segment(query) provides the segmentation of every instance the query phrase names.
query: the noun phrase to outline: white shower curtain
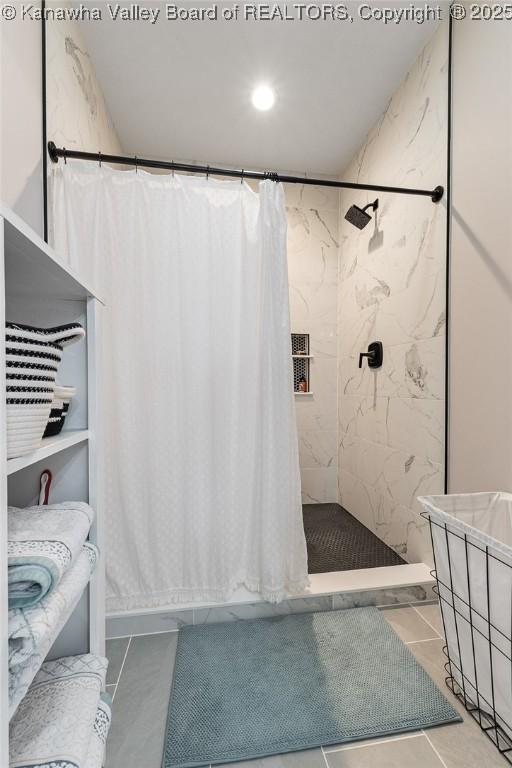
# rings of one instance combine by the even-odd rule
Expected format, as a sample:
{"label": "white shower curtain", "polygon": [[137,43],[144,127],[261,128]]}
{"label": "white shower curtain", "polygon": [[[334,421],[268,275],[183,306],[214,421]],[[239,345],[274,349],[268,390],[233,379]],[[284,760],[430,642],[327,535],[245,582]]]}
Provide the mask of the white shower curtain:
{"label": "white shower curtain", "polygon": [[282,186],[271,181],[261,182],[258,194],[241,182],[114,170],[89,163],[67,161],[52,171],[53,236],[55,247],[105,295],[107,304],[104,331],[105,486],[103,507],[107,526],[107,608],[112,611],[133,610],[189,601],[225,601],[240,584],[274,602],[307,586],[307,556],[302,522],[297,440],[292,380],[286,249],[286,222]]}

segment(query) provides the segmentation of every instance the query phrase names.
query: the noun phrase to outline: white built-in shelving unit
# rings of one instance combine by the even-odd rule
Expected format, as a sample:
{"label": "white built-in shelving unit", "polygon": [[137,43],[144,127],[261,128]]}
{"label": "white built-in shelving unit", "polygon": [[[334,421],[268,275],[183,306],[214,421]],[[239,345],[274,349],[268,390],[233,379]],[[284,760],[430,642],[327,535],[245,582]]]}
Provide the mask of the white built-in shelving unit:
{"label": "white built-in shelving unit", "polygon": [[101,466],[99,433],[101,427],[99,373],[102,301],[47,244],[10,210],[0,207],[0,297],[1,313],[4,319],[35,326],[48,327],[78,321],[86,328],[86,339],[65,349],[59,373],[59,382],[77,387],[77,392],[60,435],[42,440],[41,446],[30,455],[6,460],[5,364],[4,344],[0,353],[0,421],[2,428],[0,439],[0,494],[0,671],[0,767],[9,766],[8,727],[9,723],[8,678],[7,505],[25,506],[37,503],[39,492],[39,476],[48,467],[52,473],[51,502],[87,500],[96,511],[96,518],[89,537],[100,548],[100,558],[90,583],[63,629],[56,637],[48,658],[87,652],[104,654],[105,632],[103,537],[103,520],[98,501],[98,483]]}
{"label": "white built-in shelving unit", "polygon": [[89,440],[90,433],[88,429],[68,429],[55,436],[43,439],[40,447],[31,454],[7,460],[7,474],[8,476],[23,469],[50,457],[66,449]]}

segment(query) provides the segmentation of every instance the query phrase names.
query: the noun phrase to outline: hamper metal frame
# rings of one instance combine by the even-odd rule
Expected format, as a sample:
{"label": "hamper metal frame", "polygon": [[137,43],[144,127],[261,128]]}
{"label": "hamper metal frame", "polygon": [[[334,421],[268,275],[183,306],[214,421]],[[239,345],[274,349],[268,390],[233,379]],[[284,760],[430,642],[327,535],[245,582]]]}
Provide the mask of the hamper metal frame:
{"label": "hamper metal frame", "polygon": [[[443,665],[447,674],[445,684],[459,700],[506,760],[512,765],[512,737],[505,732],[499,720],[512,732],[512,724],[505,721],[496,711],[494,688],[493,649],[508,661],[512,676],[512,625],[507,635],[492,623],[490,616],[490,596],[489,561],[494,560],[512,571],[512,566],[491,552],[488,546],[479,546],[469,539],[467,535],[450,530],[447,525],[433,520],[429,512],[423,511],[420,516],[428,520],[433,554],[434,568],[430,574],[437,580],[433,590],[440,600],[440,606],[443,602],[453,611],[457,649],[460,663],[459,666],[451,655],[447,640],[442,650],[448,661]],[[468,554],[471,548],[480,551],[485,558],[485,583],[487,602],[487,615],[483,615],[472,605]],[[452,574],[452,560],[450,552],[450,537],[458,539],[464,543],[465,555],[465,572],[469,602],[454,590]],[[489,661],[491,677],[491,702],[484,696],[479,688],[475,647],[475,633],[479,634],[489,644]],[[433,525],[444,531],[448,562],[449,584],[444,583],[439,576],[437,567],[433,531]],[[472,658],[474,677],[474,682],[464,673],[460,642],[459,621],[464,621],[471,631]],[[497,632],[507,643],[510,653],[506,653],[493,642],[492,631]],[[473,616],[478,616],[486,625],[487,635],[473,623]],[[469,619],[456,608],[455,598],[468,608]],[[468,695],[466,684],[476,691],[476,702]],[[447,639],[444,613],[441,609],[444,635]],[[453,673],[454,668],[459,673],[462,685],[456,680]],[[452,600],[443,596],[440,586],[444,588]],[[483,710],[481,704],[487,705],[491,712]]]}

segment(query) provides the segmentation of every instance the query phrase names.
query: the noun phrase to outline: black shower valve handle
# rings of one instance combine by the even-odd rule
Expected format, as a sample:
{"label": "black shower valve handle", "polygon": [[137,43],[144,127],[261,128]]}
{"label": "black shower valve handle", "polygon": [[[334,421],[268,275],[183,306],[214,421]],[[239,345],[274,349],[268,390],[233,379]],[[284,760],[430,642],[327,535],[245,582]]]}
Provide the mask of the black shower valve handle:
{"label": "black shower valve handle", "polygon": [[369,344],[367,352],[361,352],[359,356],[359,368],[362,368],[363,359],[364,357],[368,358],[368,367],[372,369],[380,368],[383,363],[383,345],[381,341],[376,341]]}
{"label": "black shower valve handle", "polygon": [[376,354],[374,350],[367,352],[361,352],[359,355],[359,368],[362,368],[363,358],[367,357],[371,360],[375,359],[375,354]]}

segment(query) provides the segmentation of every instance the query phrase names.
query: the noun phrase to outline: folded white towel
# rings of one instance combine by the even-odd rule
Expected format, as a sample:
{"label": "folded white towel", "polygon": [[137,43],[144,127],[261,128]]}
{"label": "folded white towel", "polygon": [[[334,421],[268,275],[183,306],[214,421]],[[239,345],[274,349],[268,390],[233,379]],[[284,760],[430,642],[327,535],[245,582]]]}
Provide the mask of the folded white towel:
{"label": "folded white towel", "polygon": [[111,721],[111,706],[110,697],[106,694],[102,693],[97,712],[86,761],[85,768],[102,768],[105,759],[106,743]]}
{"label": "folded white towel", "polygon": [[26,663],[34,653],[44,658],[49,647],[76,605],[90,579],[98,558],[98,551],[95,545],[87,542],[72,567],[67,570],[60,582],[53,591],[37,604],[28,608],[11,609],[8,614],[9,668],[11,675],[15,667]]}
{"label": "folded white towel", "polygon": [[53,592],[37,605],[26,609],[16,609],[9,612],[8,630],[9,636],[9,701],[10,717],[14,712],[23,698],[58,634],[62,629],[78,602],[89,580],[96,564],[98,552],[94,545],[86,542],[74,566],[66,572],[61,582]]}
{"label": "folded white towel", "polygon": [[10,724],[10,768],[65,766],[87,767],[88,754],[100,700],[100,693],[104,685],[108,662],[105,658],[89,654],[67,657],[43,664],[29,691],[23,700]]}
{"label": "folded white towel", "polygon": [[35,604],[45,597],[59,582],[65,572],[77,558],[87,537],[94,518],[94,512],[90,506],[83,502],[67,502],[59,504],[35,506],[23,509],[14,507],[8,508],[8,570],[9,608],[28,607]]}

